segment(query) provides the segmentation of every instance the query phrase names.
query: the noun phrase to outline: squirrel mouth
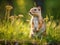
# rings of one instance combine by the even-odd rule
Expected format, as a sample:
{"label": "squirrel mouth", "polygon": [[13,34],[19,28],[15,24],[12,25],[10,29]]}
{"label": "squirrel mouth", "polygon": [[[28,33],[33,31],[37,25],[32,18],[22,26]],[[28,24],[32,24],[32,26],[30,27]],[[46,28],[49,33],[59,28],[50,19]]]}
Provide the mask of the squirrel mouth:
{"label": "squirrel mouth", "polygon": [[29,14],[35,17],[38,17],[38,15],[34,14],[32,14],[36,12],[31,13],[33,12],[29,12]]}

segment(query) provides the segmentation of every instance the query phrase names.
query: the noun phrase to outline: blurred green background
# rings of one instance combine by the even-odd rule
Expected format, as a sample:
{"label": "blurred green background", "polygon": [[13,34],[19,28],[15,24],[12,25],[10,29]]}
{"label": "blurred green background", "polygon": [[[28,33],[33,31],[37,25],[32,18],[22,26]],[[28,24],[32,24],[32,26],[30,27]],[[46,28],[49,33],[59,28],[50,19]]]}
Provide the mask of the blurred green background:
{"label": "blurred green background", "polygon": [[[27,15],[30,9],[31,8],[35,6],[34,2],[32,1],[34,0],[0,0],[0,18],[4,18],[3,17],[5,14],[5,6],[9,4],[13,6],[13,10],[11,11],[11,15],[17,15],[22,14],[26,17],[23,19],[27,19],[26,18],[30,16],[28,15]],[[45,9],[46,7],[45,12],[46,10],[46,15],[51,16],[51,15],[54,16],[54,19],[60,19],[60,0],[45,0]],[[45,16],[45,15],[44,14],[44,16]]]}

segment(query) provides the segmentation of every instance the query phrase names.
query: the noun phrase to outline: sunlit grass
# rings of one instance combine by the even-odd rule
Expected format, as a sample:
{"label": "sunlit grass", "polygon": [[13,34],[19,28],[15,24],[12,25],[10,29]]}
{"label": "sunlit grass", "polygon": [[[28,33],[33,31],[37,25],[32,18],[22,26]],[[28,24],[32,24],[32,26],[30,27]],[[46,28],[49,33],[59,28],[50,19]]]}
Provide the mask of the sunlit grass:
{"label": "sunlit grass", "polygon": [[[12,20],[8,22],[6,22],[4,19],[3,23],[2,22],[0,22],[0,39],[4,39],[4,40],[11,40],[12,42],[13,40],[20,41],[21,40],[21,41],[26,41],[27,40],[27,43],[29,41],[30,42],[32,41],[32,44],[33,42],[36,43],[33,40],[35,40],[35,39],[31,39],[31,38],[29,38],[29,33],[30,33],[30,23],[29,22],[30,20],[27,19],[25,23],[21,20],[21,17],[17,19],[16,17],[14,21]],[[37,38],[36,40],[38,44],[41,44],[42,43],[42,45],[44,45],[44,43],[47,43],[47,40],[49,42],[57,40],[57,41],[60,41],[60,25],[59,25],[56,27],[56,22],[53,20],[53,18],[51,18],[52,16],[50,17],[50,19],[48,18],[48,16],[46,16],[46,18],[44,19],[46,23],[46,34],[48,35],[45,38],[42,38],[41,42],[40,39]],[[13,21],[13,23],[11,21]],[[11,23],[12,23],[12,24]]]}

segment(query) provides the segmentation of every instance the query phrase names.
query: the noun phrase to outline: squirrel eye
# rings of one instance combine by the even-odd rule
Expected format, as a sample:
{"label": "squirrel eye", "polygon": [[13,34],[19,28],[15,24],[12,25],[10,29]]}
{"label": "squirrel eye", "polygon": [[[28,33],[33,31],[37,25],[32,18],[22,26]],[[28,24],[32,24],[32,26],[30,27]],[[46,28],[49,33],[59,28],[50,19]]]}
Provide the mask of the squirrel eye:
{"label": "squirrel eye", "polygon": [[36,9],[33,10],[36,11]]}
{"label": "squirrel eye", "polygon": [[40,9],[37,10],[40,11]]}

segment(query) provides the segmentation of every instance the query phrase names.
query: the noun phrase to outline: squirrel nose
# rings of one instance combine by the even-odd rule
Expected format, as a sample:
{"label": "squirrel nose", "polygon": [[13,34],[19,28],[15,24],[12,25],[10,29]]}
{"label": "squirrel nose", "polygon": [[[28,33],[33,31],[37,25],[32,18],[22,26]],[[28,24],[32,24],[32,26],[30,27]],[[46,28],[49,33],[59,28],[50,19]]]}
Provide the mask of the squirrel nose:
{"label": "squirrel nose", "polygon": [[29,13],[32,15],[32,13],[30,11]]}
{"label": "squirrel nose", "polygon": [[30,12],[29,12],[30,14],[32,13]]}

